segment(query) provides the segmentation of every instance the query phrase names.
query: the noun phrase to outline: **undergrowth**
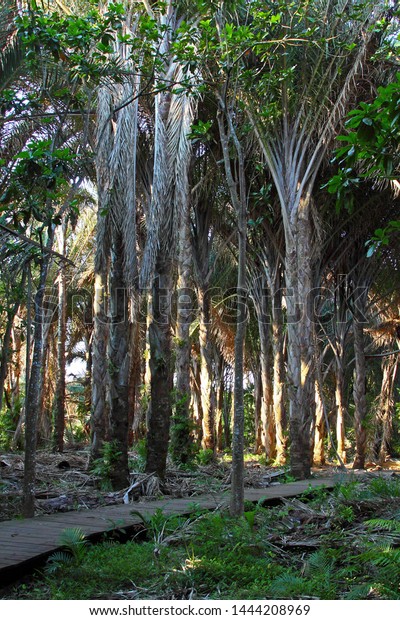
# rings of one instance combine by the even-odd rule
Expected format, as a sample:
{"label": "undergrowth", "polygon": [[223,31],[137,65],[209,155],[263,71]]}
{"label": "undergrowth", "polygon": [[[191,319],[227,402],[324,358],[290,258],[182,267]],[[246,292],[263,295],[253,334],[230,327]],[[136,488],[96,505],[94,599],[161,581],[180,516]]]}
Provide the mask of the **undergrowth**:
{"label": "undergrowth", "polygon": [[195,510],[189,518],[166,516],[159,510],[150,518],[142,518],[148,533],[147,541],[140,543],[133,541],[123,544],[106,542],[90,546],[83,543],[78,531],[64,538],[67,551],[51,561],[46,570],[28,587],[16,589],[13,598],[62,599],[95,599],[108,597],[130,599],[308,599],[400,599],[400,511],[398,505],[400,481],[376,478],[367,484],[356,481],[339,485],[331,492],[325,489],[290,500],[275,508],[247,505],[244,518],[234,519],[224,512],[203,513]]}

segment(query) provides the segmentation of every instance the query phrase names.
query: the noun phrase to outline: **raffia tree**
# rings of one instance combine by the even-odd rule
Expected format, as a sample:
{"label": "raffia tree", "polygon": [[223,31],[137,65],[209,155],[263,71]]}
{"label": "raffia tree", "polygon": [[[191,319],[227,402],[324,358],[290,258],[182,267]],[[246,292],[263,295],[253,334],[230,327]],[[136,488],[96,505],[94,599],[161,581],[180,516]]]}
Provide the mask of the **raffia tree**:
{"label": "raffia tree", "polygon": [[[296,477],[303,478],[310,475],[310,434],[315,407],[312,298],[314,261],[313,234],[312,196],[316,178],[343,116],[358,89],[357,80],[365,69],[379,42],[379,36],[372,25],[380,23],[385,13],[385,3],[355,2],[316,2],[300,2],[295,5],[270,3],[257,15],[261,26],[266,19],[271,41],[276,40],[275,47],[271,44],[268,54],[259,54],[259,62],[264,63],[265,71],[260,71],[257,85],[249,75],[249,85],[252,95],[245,100],[249,118],[261,147],[279,197],[285,236],[285,269],[288,341],[288,384],[291,453],[291,470]],[[271,14],[277,24],[271,28]]]}
{"label": "raffia tree", "polygon": [[[95,47],[99,38],[105,37],[113,15],[102,21],[96,12],[92,12],[88,21],[78,17],[47,13],[33,2],[16,20],[19,36],[25,48],[28,69],[33,84],[37,83],[40,96],[35,105],[35,118],[50,115],[51,121],[41,135],[49,135],[48,139],[31,141],[18,157],[12,173],[18,175],[19,183],[9,183],[9,189],[18,188],[23,206],[21,210],[21,219],[26,224],[30,216],[42,224],[37,228],[41,243],[45,248],[40,261],[40,273],[35,300],[34,346],[27,397],[26,420],[26,436],[24,496],[24,513],[28,516],[33,514],[37,425],[42,402],[41,398],[43,371],[43,359],[45,336],[49,331],[45,328],[46,314],[43,308],[46,281],[49,270],[55,231],[71,210],[76,210],[74,194],[81,181],[81,159],[77,157],[74,148],[85,147],[88,139],[87,123],[77,129],[72,120],[87,104],[89,90],[81,88],[89,81],[97,82],[117,66],[106,56],[107,49]],[[69,148],[63,145],[69,139]],[[20,181],[26,177],[26,186]],[[53,107],[49,110],[49,100]],[[16,110],[21,111],[18,104]]]}
{"label": "raffia tree", "polygon": [[[187,246],[186,234],[182,227],[187,226],[188,177],[191,158],[191,148],[188,136],[195,112],[195,98],[185,94],[188,82],[194,79],[187,65],[185,69],[179,60],[180,39],[178,28],[186,16],[180,13],[174,3],[170,1],[158,8],[145,4],[148,16],[154,28],[153,47],[157,60],[154,66],[155,87],[162,84],[162,88],[154,95],[154,156],[151,200],[146,223],[147,233],[140,273],[140,288],[151,286],[152,312],[149,329],[151,388],[148,422],[146,472],[154,472],[162,480],[165,475],[172,408],[172,396],[173,380],[171,323],[172,319],[173,265],[175,242],[178,238],[179,220],[181,220],[180,259],[182,263],[183,242]],[[181,89],[175,86],[182,83]],[[183,394],[178,400],[187,397]],[[189,344],[185,335],[185,344]]]}

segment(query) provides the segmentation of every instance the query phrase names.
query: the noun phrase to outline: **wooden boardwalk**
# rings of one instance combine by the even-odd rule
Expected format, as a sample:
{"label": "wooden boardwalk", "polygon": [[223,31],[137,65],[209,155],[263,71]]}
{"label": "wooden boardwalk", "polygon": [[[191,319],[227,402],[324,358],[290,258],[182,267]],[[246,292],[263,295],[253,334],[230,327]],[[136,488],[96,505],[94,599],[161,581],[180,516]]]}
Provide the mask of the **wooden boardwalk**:
{"label": "wooden boardwalk", "polygon": [[[173,499],[165,498],[161,500],[137,502],[126,505],[116,505],[88,510],[59,513],[27,519],[0,522],[0,587],[7,584],[42,563],[51,553],[60,548],[59,539],[62,532],[68,528],[80,528],[86,536],[93,537],[141,525],[141,518],[130,513],[135,510],[146,516],[151,516],[159,507],[166,514],[187,514],[198,508],[211,510],[226,507],[229,502],[229,493],[221,495],[206,495],[183,499]],[[254,502],[263,501],[268,502],[275,499],[293,497],[312,487],[333,487],[335,482],[334,478],[321,478],[284,484],[274,485],[260,489],[245,489],[245,499]]]}

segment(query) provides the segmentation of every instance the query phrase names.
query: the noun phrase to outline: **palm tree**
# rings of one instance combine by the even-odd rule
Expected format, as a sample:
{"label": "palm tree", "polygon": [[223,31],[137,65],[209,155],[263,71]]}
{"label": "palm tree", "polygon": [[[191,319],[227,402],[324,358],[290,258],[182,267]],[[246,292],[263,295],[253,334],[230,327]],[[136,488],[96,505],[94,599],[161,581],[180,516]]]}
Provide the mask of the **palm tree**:
{"label": "palm tree", "polygon": [[247,101],[248,114],[263,153],[279,197],[285,237],[285,263],[286,301],[288,317],[288,391],[290,406],[291,470],[296,477],[308,477],[310,473],[310,435],[314,406],[314,369],[312,306],[313,272],[314,266],[312,196],[316,178],[322,163],[327,154],[344,111],[355,96],[358,79],[376,47],[376,35],[371,26],[384,16],[385,5],[367,2],[362,5],[350,1],[334,0],[325,2],[306,2],[286,7],[281,14],[280,28],[284,27],[284,35],[276,45],[276,51],[262,57],[269,69],[261,73],[256,95]]}
{"label": "palm tree", "polygon": [[161,61],[155,70],[155,80],[165,88],[154,96],[154,153],[151,201],[146,223],[147,233],[140,273],[140,285],[142,289],[152,284],[152,316],[148,331],[150,348],[151,394],[148,424],[146,472],[155,472],[161,480],[165,474],[172,406],[171,395],[173,384],[171,326],[171,304],[174,248],[178,228],[180,212],[187,227],[188,175],[191,157],[191,149],[188,132],[194,118],[195,104],[193,97],[174,93],[172,86],[186,77],[182,67],[176,59],[172,45],[172,38],[184,16],[180,16],[174,2],[168,0],[162,12],[154,13],[150,5],[145,3],[149,15],[156,21],[160,38],[156,45]]}

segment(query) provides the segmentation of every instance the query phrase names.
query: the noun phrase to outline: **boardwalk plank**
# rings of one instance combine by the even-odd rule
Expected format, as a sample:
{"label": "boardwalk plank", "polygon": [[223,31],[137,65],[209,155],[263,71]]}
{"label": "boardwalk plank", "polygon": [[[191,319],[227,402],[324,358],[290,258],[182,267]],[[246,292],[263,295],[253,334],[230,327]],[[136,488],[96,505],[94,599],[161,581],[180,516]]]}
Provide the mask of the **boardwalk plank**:
{"label": "boardwalk plank", "polygon": [[[229,504],[229,493],[218,495],[206,495],[197,497],[173,499],[167,498],[161,500],[137,502],[127,505],[102,507],[86,511],[74,511],[49,515],[42,515],[29,519],[0,522],[0,585],[8,581],[26,566],[32,567],[32,563],[40,561],[60,547],[59,539],[62,532],[68,528],[79,527],[87,536],[122,530],[127,527],[133,527],[142,523],[139,516],[131,513],[136,510],[145,517],[151,516],[158,509],[162,509],[165,514],[187,514],[193,511],[194,506],[208,510],[213,510]],[[264,489],[245,489],[245,499],[255,502],[260,502],[298,495],[310,487],[334,487],[334,482],[331,477],[270,486]]]}

